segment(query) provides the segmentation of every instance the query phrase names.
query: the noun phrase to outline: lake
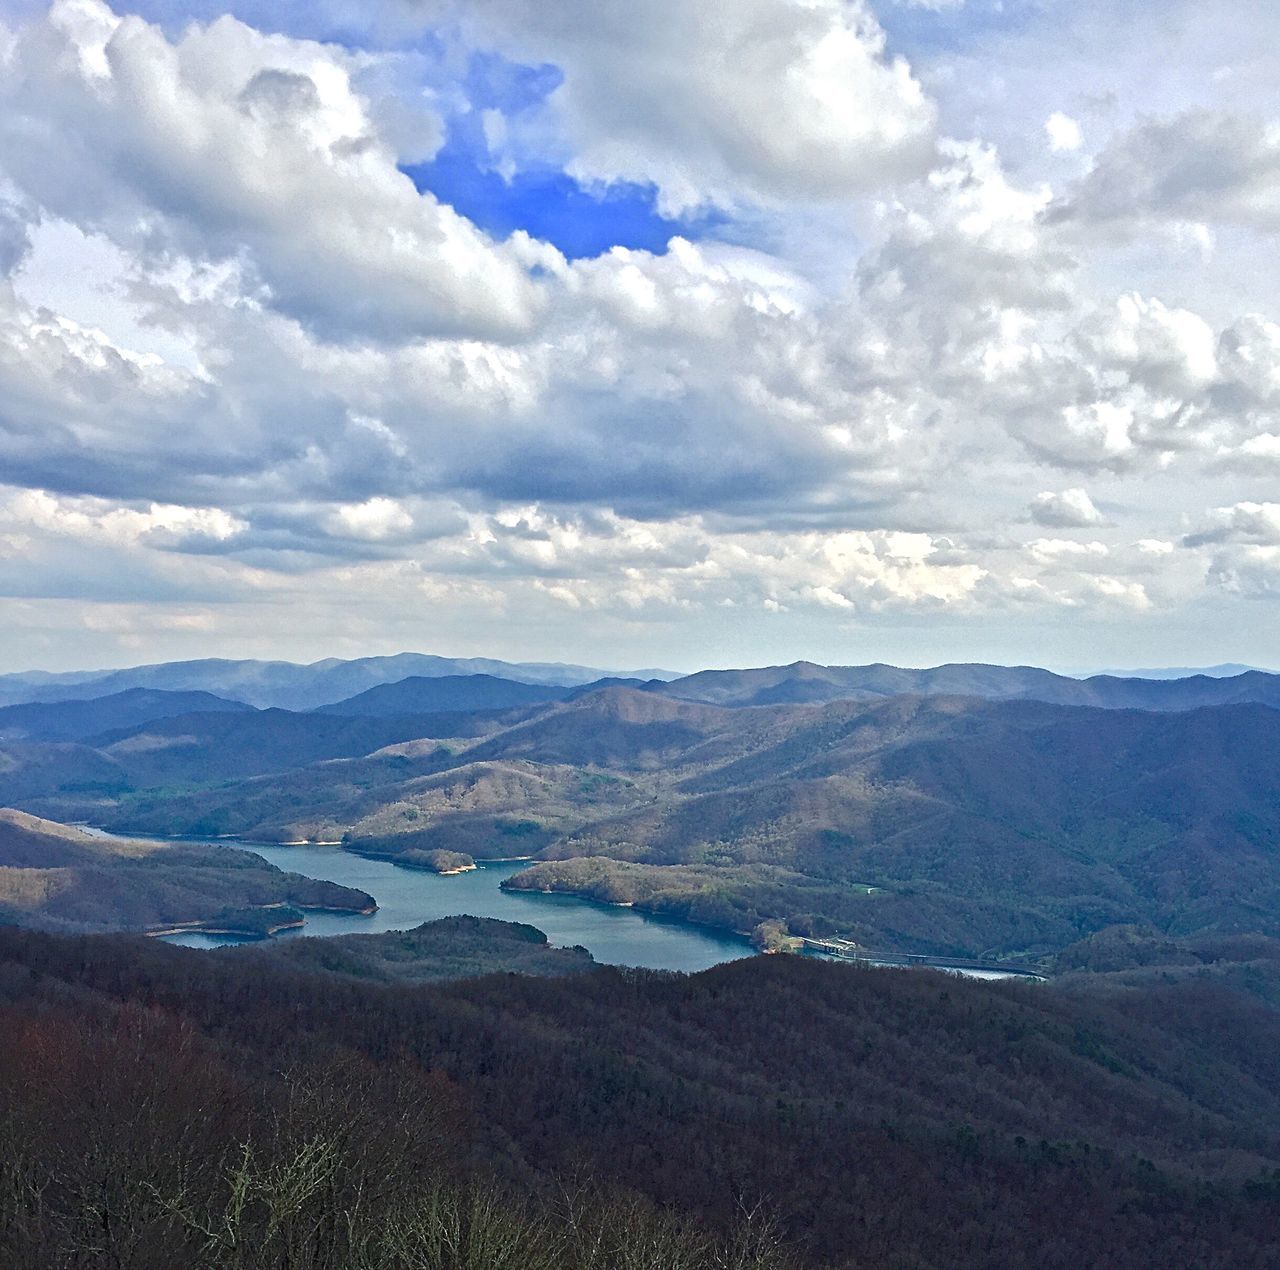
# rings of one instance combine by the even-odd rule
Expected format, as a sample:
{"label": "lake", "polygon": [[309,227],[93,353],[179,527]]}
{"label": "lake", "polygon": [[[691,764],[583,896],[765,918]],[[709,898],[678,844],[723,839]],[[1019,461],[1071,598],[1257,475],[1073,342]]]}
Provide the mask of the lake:
{"label": "lake", "polygon": [[[409,929],[436,918],[464,914],[527,923],[544,931],[553,945],[583,945],[602,963],[692,972],[753,954],[747,939],[684,922],[649,916],[634,909],[596,903],[569,896],[500,890],[501,881],[528,864],[524,861],[481,864],[475,871],[446,876],[365,858],[332,846],[265,846],[219,843],[244,847],[284,870],[360,889],[374,896],[380,908],[371,916],[309,911],[303,929],[281,931],[278,939]],[[166,937],[167,941],[190,947],[210,948],[241,941],[221,936],[186,934]]]}
{"label": "lake", "polygon": [[[633,908],[602,904],[568,895],[501,890],[502,880],[528,865],[528,861],[479,862],[476,870],[447,876],[355,855],[337,846],[303,845],[251,845],[216,839],[169,839],[176,844],[198,841],[252,851],[283,870],[352,887],[372,895],[380,907],[371,915],[308,911],[305,928],[281,930],[274,938],[283,939],[411,929],[429,920],[463,914],[527,923],[544,931],[553,945],[586,947],[598,962],[692,973],[754,954],[746,938],[679,920],[653,916]],[[230,936],[187,933],[161,937],[167,942],[204,950],[249,941]],[[963,967],[936,966],[964,976],[985,979],[1028,978],[1022,975]],[[82,825],[87,832],[107,837],[118,836]],[[828,959],[824,954],[806,949],[804,955]]]}

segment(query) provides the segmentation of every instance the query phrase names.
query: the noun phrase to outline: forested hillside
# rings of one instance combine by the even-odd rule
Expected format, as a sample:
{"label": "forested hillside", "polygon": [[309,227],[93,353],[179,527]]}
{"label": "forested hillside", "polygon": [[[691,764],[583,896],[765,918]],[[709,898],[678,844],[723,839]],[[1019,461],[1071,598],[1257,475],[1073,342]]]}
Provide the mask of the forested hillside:
{"label": "forested hillside", "polygon": [[1262,1270],[1280,1258],[1280,1015],[1264,1001],[1278,980],[1275,945],[1254,946],[1235,967],[1257,992],[1219,978],[1150,983],[1139,991],[1088,976],[1064,986],[973,983],[930,971],[881,971],[786,957],[753,958],[691,977],[608,969],[556,980],[506,976],[432,987],[382,985],[274,960],[237,953],[209,954],[116,937],[66,939],[0,929],[0,1234],[12,1265],[430,1267],[723,1267],[1188,1266]]}
{"label": "forested hillside", "polygon": [[394,930],[380,933],[269,941],[230,947],[216,954],[258,967],[335,975],[356,980],[389,983],[418,983],[474,977],[501,972],[541,976],[578,975],[594,966],[592,955],[582,947],[562,948],[550,945],[544,932],[528,925],[462,915],[429,921],[411,930]]}
{"label": "forested hillside", "polygon": [[374,899],[362,891],[281,871],[250,852],[223,846],[106,839],[0,807],[0,922],[63,931],[123,930],[140,932],[174,929],[211,930],[255,936],[288,926],[303,926],[307,909],[333,909],[355,912],[373,911]]}

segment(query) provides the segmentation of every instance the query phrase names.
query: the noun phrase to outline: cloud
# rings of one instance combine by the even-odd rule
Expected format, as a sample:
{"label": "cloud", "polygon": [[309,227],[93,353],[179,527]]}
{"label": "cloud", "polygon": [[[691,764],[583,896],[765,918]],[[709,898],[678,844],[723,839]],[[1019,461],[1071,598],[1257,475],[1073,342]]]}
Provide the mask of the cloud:
{"label": "cloud", "polygon": [[1184,538],[1184,545],[1193,547],[1208,544],[1232,542],[1256,544],[1269,547],[1280,546],[1280,503],[1241,502],[1229,507],[1216,509],[1210,516],[1208,522],[1203,528]]}
{"label": "cloud", "polygon": [[583,181],[634,181],[657,186],[661,211],[672,215],[709,203],[845,198],[924,172],[932,157],[935,111],[904,60],[887,57],[884,33],[864,0],[707,0],[695,6],[675,0],[601,0],[588,6],[556,0],[534,5],[505,0],[479,0],[455,11],[477,41],[492,43],[511,57],[554,63],[564,76],[546,106],[570,153],[569,171]]}
{"label": "cloud", "polygon": [[384,497],[375,497],[358,504],[342,504],[335,509],[331,521],[334,528],[356,538],[376,541],[404,535],[413,527],[413,518],[398,501]]}
{"label": "cloud", "polygon": [[1103,523],[1103,517],[1093,503],[1087,491],[1081,488],[1070,488],[1059,493],[1042,492],[1033,499],[1030,509],[1032,519],[1038,524],[1049,527],[1072,528],[1085,528]]}
{"label": "cloud", "polygon": [[[894,44],[861,4],[764,0],[707,9],[652,0],[635,7],[422,3],[394,38],[352,19],[348,46],[262,32],[235,18],[160,27],[86,0],[63,0],[5,35],[0,100],[0,286],[0,463],[12,497],[0,506],[0,588],[31,601],[21,647],[81,647],[57,606],[76,599],[119,642],[145,638],[129,599],[163,617],[174,639],[227,638],[246,651],[301,648],[300,622],[354,653],[381,641],[467,643],[511,620],[545,651],[666,631],[673,647],[766,647],[745,615],[770,614],[774,654],[811,635],[842,656],[847,632],[933,630],[937,650],[957,632],[1048,630],[1058,611],[1129,632],[1149,614],[1185,621],[1210,586],[1216,604],[1272,586],[1265,485],[1280,458],[1280,341],[1266,256],[1240,248],[1264,222],[1261,177],[1223,186],[1229,223],[1192,279],[1171,233],[1128,238],[1134,227],[1199,215],[1195,199],[1147,182],[1135,216],[1103,214],[1098,175],[1152,120],[1121,126],[1082,181],[1047,154],[1042,120],[1061,102],[1100,140],[1124,113],[1081,85],[1048,84],[1036,109],[1002,114],[1000,146],[973,128],[939,129],[931,96],[971,65],[937,49],[912,71]],[[504,164],[650,188],[670,213],[716,204],[657,251],[616,248],[574,261],[522,234],[499,243],[399,172],[480,113]],[[528,98],[476,86],[490,60],[543,86]],[[1266,169],[1265,128],[1246,167]]]}
{"label": "cloud", "polygon": [[1135,233],[1153,221],[1176,221],[1242,225],[1268,234],[1280,230],[1280,126],[1253,115],[1196,109],[1170,118],[1144,120],[1111,140],[1097,156],[1090,171],[1067,196],[1057,201],[1049,214],[1054,221]]}
{"label": "cloud", "polygon": [[1217,337],[1211,326],[1201,316],[1184,309],[1171,309],[1158,300],[1132,294],[1121,296],[1110,311],[1100,312],[1079,325],[1075,341],[1091,362],[1104,368],[1122,371],[1130,382],[1160,395],[1184,399],[1202,392],[1218,378]]}
{"label": "cloud", "polygon": [[1240,547],[1221,552],[1213,558],[1207,574],[1208,582],[1225,593],[1258,599],[1269,598],[1280,594],[1280,547],[1254,545]]}
{"label": "cloud", "polygon": [[5,198],[0,194],[0,280],[10,277],[27,256],[31,246],[31,233],[33,217],[29,209],[24,209],[18,201]]}
{"label": "cloud", "polygon": [[1050,115],[1045,121],[1044,130],[1050,149],[1056,153],[1080,151],[1084,144],[1083,132],[1077,120],[1059,111]]}
{"label": "cloud", "polygon": [[541,256],[522,238],[500,246],[430,195],[419,194],[403,173],[358,82],[362,59],[333,46],[264,35],[230,18],[190,28],[175,42],[139,18],[118,16],[97,0],[56,0],[45,21],[19,28],[7,51],[0,83],[0,166],[48,211],[154,261],[175,253],[196,261],[236,262],[255,301],[289,315],[331,337],[375,334],[387,340],[458,331],[506,338],[528,328],[538,309],[538,288],[528,272]]}

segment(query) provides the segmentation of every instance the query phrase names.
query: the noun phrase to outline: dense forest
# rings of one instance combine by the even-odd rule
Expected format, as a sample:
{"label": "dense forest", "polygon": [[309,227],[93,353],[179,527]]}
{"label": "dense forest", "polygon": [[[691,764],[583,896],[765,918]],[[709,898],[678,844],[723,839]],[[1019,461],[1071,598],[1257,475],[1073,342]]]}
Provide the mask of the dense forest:
{"label": "dense forest", "polygon": [[[505,974],[429,985],[369,982],[311,956],[298,965],[272,956],[198,952],[120,936],[69,937],[0,928],[0,1241],[13,1267],[103,1266],[582,1267],[1213,1267],[1262,1270],[1280,1260],[1279,949],[1269,940],[1198,950],[1136,931],[1070,953],[1076,970],[1054,985],[973,982],[931,971],[876,970],[789,957],[759,957],[691,976],[602,968],[557,979]],[[1079,968],[1092,962],[1145,974],[1140,985]]]}

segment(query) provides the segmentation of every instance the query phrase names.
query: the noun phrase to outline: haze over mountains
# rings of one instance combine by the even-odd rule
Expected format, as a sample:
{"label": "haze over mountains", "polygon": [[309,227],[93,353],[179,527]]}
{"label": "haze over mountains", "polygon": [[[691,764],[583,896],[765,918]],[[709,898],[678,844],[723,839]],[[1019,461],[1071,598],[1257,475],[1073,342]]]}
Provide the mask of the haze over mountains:
{"label": "haze over mountains", "polygon": [[342,701],[318,708],[324,713],[357,716],[381,716],[489,709],[500,709],[561,699],[573,691],[565,687],[525,683],[483,674],[431,678],[416,676],[380,685]]}
{"label": "haze over mountains", "polygon": [[[520,682],[569,686],[596,680],[613,672],[570,665],[535,663],[511,663],[481,658],[457,659],[414,653],[346,660],[332,658],[305,665],[279,661],[209,659],[156,664],[116,670],[53,673],[36,671],[0,675],[0,703],[67,700],[103,696],[138,687],[174,691],[205,691],[258,706],[304,709],[337,702],[374,686],[413,677],[489,674]],[[643,670],[633,676],[646,679],[671,677],[667,671]]]}
{"label": "haze over mountains", "polygon": [[[1280,704],[1280,675],[1247,667],[1219,666],[1200,672],[1148,671],[1072,677],[1037,668],[961,663],[916,670],[887,665],[823,666],[801,660],[784,666],[702,671],[687,675],[649,669],[620,674],[576,666],[445,658],[409,653],[344,661],[335,658],[311,664],[209,659],[98,672],[27,672],[0,676],[0,710],[8,706],[116,698],[121,727],[130,708],[154,717],[221,707],[176,695],[197,692],[257,707],[379,715],[499,708],[569,697],[586,688],[620,684],[687,700],[734,706],[877,698],[905,693],[967,695],[993,699],[1029,699],[1112,708],[1176,709],[1250,701]],[[25,715],[0,713],[0,736],[7,720],[19,728]]]}
{"label": "haze over mountains", "polygon": [[244,702],[220,697],[204,691],[168,691],[153,689],[133,688],[105,696],[59,701],[40,701],[0,707],[0,740],[73,741],[178,715],[200,713],[252,713],[255,708]]}
{"label": "haze over mountains", "polygon": [[1082,673],[1077,677],[1086,678],[1098,675],[1127,678],[1172,679],[1190,678],[1199,675],[1217,678],[1233,677],[1251,671],[1258,671],[1266,668],[1240,663],[1221,663],[1216,665],[1204,667],[1165,667],[1125,669],[1109,668]]}
{"label": "haze over mountains", "polygon": [[652,691],[681,699],[733,706],[874,699],[903,694],[972,696],[996,700],[1017,699],[1099,707],[1174,710],[1250,701],[1280,705],[1280,676],[1254,670],[1227,679],[1201,675],[1183,679],[1159,680],[1097,676],[1080,680],[1032,667],[1011,667],[976,664],[951,664],[923,670],[905,669],[881,664],[855,667],[823,667],[804,661],[785,666],[746,670],[704,671],[659,685],[647,685]]}

